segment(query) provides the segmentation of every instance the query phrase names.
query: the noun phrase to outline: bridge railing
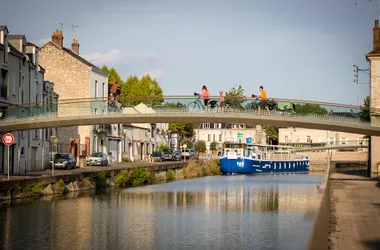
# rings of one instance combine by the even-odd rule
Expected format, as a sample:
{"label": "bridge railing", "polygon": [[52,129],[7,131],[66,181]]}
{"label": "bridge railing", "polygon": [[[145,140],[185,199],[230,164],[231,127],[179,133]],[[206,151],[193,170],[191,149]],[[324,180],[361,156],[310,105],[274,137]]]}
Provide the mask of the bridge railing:
{"label": "bridge railing", "polygon": [[[267,116],[282,116],[288,118],[299,118],[311,120],[323,120],[335,122],[366,125],[370,125],[369,121],[361,118],[367,113],[373,113],[378,111],[354,105],[300,100],[294,100],[278,98],[271,99],[267,102],[270,109],[270,114],[263,108],[259,113],[256,98],[250,97],[226,97],[223,110],[217,104],[214,106],[209,106],[206,111],[203,106],[203,100],[193,96],[151,96],[147,97],[129,97],[125,99],[93,98],[59,100],[50,104],[42,103],[6,104],[0,104],[1,108],[5,111],[5,118],[0,122],[11,122],[23,120],[37,120],[43,118],[66,117],[76,116],[80,117],[92,115],[100,115],[138,113],[202,113],[206,112],[211,114],[216,113],[231,113],[244,115]],[[291,103],[295,104],[295,110],[287,109],[281,110],[280,107],[287,103]],[[218,102],[219,96],[213,96],[209,98]]]}

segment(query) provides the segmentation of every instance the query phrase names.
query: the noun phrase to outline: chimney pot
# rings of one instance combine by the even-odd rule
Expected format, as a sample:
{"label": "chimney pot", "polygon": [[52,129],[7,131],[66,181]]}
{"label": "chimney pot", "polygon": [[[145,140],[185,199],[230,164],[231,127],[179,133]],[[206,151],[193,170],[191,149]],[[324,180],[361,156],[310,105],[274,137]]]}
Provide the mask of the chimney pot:
{"label": "chimney pot", "polygon": [[373,49],[375,49],[379,47],[380,47],[380,27],[378,25],[378,20],[375,20],[375,25],[373,29]]}
{"label": "chimney pot", "polygon": [[73,39],[72,45],[72,49],[71,50],[78,55],[79,55],[79,45],[78,40]]}
{"label": "chimney pot", "polygon": [[379,21],[380,20],[375,20],[375,27],[378,27]]}
{"label": "chimney pot", "polygon": [[60,35],[63,35],[62,30],[60,30]]}

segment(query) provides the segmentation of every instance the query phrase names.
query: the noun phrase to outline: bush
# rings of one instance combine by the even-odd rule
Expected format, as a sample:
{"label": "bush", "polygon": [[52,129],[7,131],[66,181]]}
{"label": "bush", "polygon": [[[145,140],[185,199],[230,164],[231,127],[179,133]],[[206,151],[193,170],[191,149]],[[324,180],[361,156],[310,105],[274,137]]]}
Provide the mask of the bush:
{"label": "bush", "polygon": [[194,146],[194,149],[198,152],[202,152],[203,154],[206,150],[206,142],[204,140],[200,140],[196,142]]}
{"label": "bush", "polygon": [[220,175],[221,173],[220,168],[219,159],[215,159],[217,160],[213,160],[209,162],[209,165],[210,175]]}
{"label": "bush", "polygon": [[108,186],[106,174],[103,170],[97,173],[96,183],[96,187],[99,188],[103,188]]}
{"label": "bush", "polygon": [[86,186],[92,182],[90,181],[89,177],[86,177],[82,179],[82,186]]}
{"label": "bush", "polygon": [[44,185],[42,182],[38,182],[36,183],[32,186],[31,191],[33,193],[42,193]]}
{"label": "bush", "polygon": [[122,160],[122,162],[131,162],[131,160],[129,158],[125,157],[123,157]]}
{"label": "bush", "polygon": [[187,145],[187,149],[190,149],[194,147],[192,146],[194,146],[192,141],[189,139],[185,139],[187,138],[183,139],[180,143],[181,147],[182,146],[185,144]]}
{"label": "bush", "polygon": [[148,181],[148,177],[149,173],[147,172],[145,168],[135,168],[132,172],[132,186],[139,186],[147,183]]}
{"label": "bush", "polygon": [[158,183],[157,182],[157,177],[155,171],[151,170],[148,171],[147,183],[152,184]]}
{"label": "bush", "polygon": [[63,194],[66,190],[64,182],[61,178],[60,180],[55,183],[56,186],[60,194]]}
{"label": "bush", "polygon": [[169,148],[168,145],[162,144],[158,146],[156,150],[159,152],[163,152],[164,150]]}
{"label": "bush", "polygon": [[175,174],[173,170],[172,169],[168,169],[166,172],[166,179],[167,181],[171,181],[175,180]]}
{"label": "bush", "polygon": [[131,179],[132,175],[130,171],[126,170],[121,170],[121,172],[115,176],[114,181],[116,186],[121,187],[125,187],[130,185],[131,183]]}
{"label": "bush", "polygon": [[214,141],[210,143],[210,150],[216,150],[217,148],[217,143]]}

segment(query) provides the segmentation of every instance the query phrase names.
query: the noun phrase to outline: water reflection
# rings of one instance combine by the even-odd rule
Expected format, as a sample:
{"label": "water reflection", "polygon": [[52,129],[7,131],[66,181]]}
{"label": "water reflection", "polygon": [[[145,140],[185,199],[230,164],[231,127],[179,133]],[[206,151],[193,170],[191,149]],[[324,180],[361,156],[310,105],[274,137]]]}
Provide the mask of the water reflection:
{"label": "water reflection", "polygon": [[63,199],[49,197],[33,202],[25,202],[9,204],[5,203],[0,205],[1,232],[0,237],[4,249],[78,249],[190,249],[194,248],[221,249],[229,248],[256,249],[305,249],[313,222],[304,220],[305,213],[310,206],[311,197],[317,193],[316,185],[321,183],[322,177],[309,175],[279,175],[277,176],[254,176],[208,177],[165,184],[119,190],[110,189],[98,194],[92,193],[83,194],[71,193]]}

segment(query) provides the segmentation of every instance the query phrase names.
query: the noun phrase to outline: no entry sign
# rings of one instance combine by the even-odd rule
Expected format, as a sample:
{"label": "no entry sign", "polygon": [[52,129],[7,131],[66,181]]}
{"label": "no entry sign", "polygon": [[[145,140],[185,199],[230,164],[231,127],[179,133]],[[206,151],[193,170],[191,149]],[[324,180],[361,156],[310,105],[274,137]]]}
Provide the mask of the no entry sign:
{"label": "no entry sign", "polygon": [[9,146],[13,144],[14,142],[14,137],[11,133],[7,133],[2,137],[2,141],[5,146]]}

